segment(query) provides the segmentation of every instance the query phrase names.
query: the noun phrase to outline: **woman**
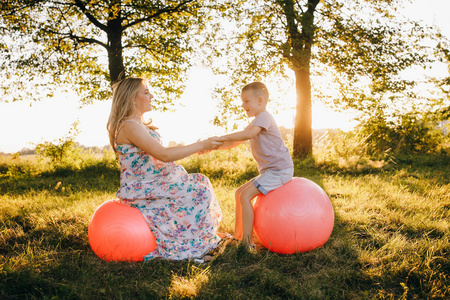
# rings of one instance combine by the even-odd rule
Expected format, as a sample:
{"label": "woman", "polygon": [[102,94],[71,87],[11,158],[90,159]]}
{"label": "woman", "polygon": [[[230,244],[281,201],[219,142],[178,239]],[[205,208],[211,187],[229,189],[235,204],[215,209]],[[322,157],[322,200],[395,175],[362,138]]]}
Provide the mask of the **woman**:
{"label": "woman", "polygon": [[217,148],[223,144],[219,138],[211,138],[185,146],[172,147],[166,148],[161,144],[160,137],[153,126],[143,121],[143,114],[151,110],[151,101],[153,97],[145,80],[141,78],[126,78],[113,86],[113,98],[110,116],[107,125],[111,145],[118,154],[121,172],[120,185],[117,196],[122,203],[139,209],[146,219],[157,241],[157,249],[143,257],[146,260],[157,257],[178,260],[190,258],[201,258],[206,253],[215,248],[220,240],[217,231],[222,215],[210,182],[207,177],[201,174],[188,174],[183,167],[172,162],[195,153],[208,151]]}

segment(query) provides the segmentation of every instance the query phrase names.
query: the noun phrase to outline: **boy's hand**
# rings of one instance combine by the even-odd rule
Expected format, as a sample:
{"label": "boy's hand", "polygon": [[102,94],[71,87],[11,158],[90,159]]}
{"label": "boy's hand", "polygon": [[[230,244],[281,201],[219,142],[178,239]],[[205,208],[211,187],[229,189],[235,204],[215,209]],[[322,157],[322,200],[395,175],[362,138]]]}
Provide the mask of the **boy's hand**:
{"label": "boy's hand", "polygon": [[211,150],[216,150],[221,146],[222,146],[227,139],[226,138],[214,136],[215,137],[211,137],[207,140],[210,140],[213,146],[213,149]]}
{"label": "boy's hand", "polygon": [[220,146],[223,145],[224,141],[225,142],[229,140],[225,137],[223,136],[216,136],[209,138],[215,141],[215,142],[220,143]]}

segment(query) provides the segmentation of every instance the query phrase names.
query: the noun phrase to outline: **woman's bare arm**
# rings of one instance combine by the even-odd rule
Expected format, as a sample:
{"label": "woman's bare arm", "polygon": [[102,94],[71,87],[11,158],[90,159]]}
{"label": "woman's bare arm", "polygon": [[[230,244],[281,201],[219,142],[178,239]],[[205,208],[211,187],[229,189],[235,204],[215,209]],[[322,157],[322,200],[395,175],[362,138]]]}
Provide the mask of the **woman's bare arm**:
{"label": "woman's bare arm", "polygon": [[149,134],[147,129],[142,125],[135,122],[126,122],[119,133],[118,142],[121,143],[126,143],[133,144],[155,158],[164,162],[169,162],[178,160],[204,150],[211,150],[217,148],[224,144],[219,140],[225,140],[220,138],[215,137],[200,141],[186,146],[166,147],[162,145]]}

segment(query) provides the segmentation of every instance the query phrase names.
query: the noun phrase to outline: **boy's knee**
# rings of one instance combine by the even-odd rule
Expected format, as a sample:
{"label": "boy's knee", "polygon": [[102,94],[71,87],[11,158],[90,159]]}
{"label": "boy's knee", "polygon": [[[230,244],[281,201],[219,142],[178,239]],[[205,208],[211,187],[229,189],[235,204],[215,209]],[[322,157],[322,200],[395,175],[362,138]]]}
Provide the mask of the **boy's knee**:
{"label": "boy's knee", "polygon": [[245,185],[243,185],[239,187],[235,192],[235,197],[236,199],[241,198],[242,198],[242,194],[244,193],[245,189]]}
{"label": "boy's knee", "polygon": [[240,194],[241,196],[242,191],[240,191],[239,187],[235,192],[235,199],[240,199]]}
{"label": "boy's knee", "polygon": [[253,198],[255,197],[253,196],[248,193],[243,192],[242,194],[241,192],[239,199],[241,203],[246,203],[244,202],[251,203]]}
{"label": "boy's knee", "polygon": [[255,186],[251,186],[242,193],[240,197],[241,197],[243,201],[247,201],[250,202],[257,196],[261,194],[261,193]]}

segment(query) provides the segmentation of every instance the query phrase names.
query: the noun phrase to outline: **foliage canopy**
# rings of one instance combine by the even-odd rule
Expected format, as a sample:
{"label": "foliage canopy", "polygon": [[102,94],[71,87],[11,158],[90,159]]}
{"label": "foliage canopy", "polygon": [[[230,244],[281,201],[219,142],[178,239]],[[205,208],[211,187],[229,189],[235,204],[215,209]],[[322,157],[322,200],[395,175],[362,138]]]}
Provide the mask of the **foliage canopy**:
{"label": "foliage canopy", "polygon": [[[403,76],[408,71],[415,67],[428,68],[436,58],[433,48],[442,37],[429,28],[409,19],[402,15],[400,9],[406,1],[398,0],[381,0],[375,1],[357,0],[348,5],[348,1],[332,1],[306,0],[302,1],[282,0],[263,1],[259,0],[250,0],[241,5],[236,5],[228,18],[235,18],[236,24],[234,34],[228,34],[220,39],[229,39],[225,51],[229,54],[227,62],[217,65],[216,73],[227,74],[227,79],[218,90],[224,100],[222,118],[216,118],[216,124],[226,123],[231,113],[237,111],[228,109],[234,105],[240,86],[247,82],[267,78],[273,75],[284,75],[284,79],[294,76],[297,98],[297,106],[294,139],[294,156],[306,157],[311,152],[311,102],[319,99],[340,108],[359,110],[365,117],[369,117],[374,109],[385,109],[401,103],[410,107],[421,100],[413,92],[416,82]],[[320,83],[327,85],[321,88]],[[218,56],[224,53],[219,51]]]}
{"label": "foliage canopy", "polygon": [[148,78],[160,97],[155,103],[158,108],[168,108],[174,97],[182,93],[189,68],[203,56],[209,56],[209,61],[203,61],[222,78],[216,89],[222,112],[214,121],[219,125],[230,123],[239,112],[237,101],[242,86],[251,81],[278,77],[285,87],[295,85],[297,100],[294,140],[294,157],[305,157],[312,152],[311,123],[311,106],[314,101],[324,101],[338,108],[358,110],[364,120],[371,119],[373,111],[387,111],[394,106],[415,110],[431,110],[432,105],[443,115],[448,115],[448,78],[435,80],[445,97],[424,97],[414,92],[418,82],[403,75],[415,68],[429,68],[437,58],[448,61],[449,42],[438,32],[402,16],[401,7],[409,0],[355,0],[349,5],[345,0],[275,0],[221,1],[199,0],[168,1],[146,0],[15,0],[0,3],[0,30],[3,38],[0,44],[0,64],[4,78],[0,84],[0,97],[4,101],[51,96],[56,88],[77,91],[85,102],[104,99],[109,96],[111,83],[126,76],[142,76]]}
{"label": "foliage canopy", "polygon": [[[42,90],[42,96],[51,96],[55,87],[77,91],[84,101],[103,100],[109,96],[111,83],[126,76],[143,76],[149,78],[154,89],[162,91],[159,104],[165,107],[170,103],[172,96],[181,94],[186,77],[186,72],[192,64],[192,55],[195,51],[194,42],[208,18],[205,1],[197,0],[170,1],[90,0],[66,0],[62,1],[20,0],[3,2],[0,6],[0,26],[4,39],[1,44],[1,57],[0,66],[5,72],[6,80],[1,83],[1,99],[6,100],[17,100],[27,98],[37,98],[36,90]],[[33,88],[35,84],[39,89]]]}

